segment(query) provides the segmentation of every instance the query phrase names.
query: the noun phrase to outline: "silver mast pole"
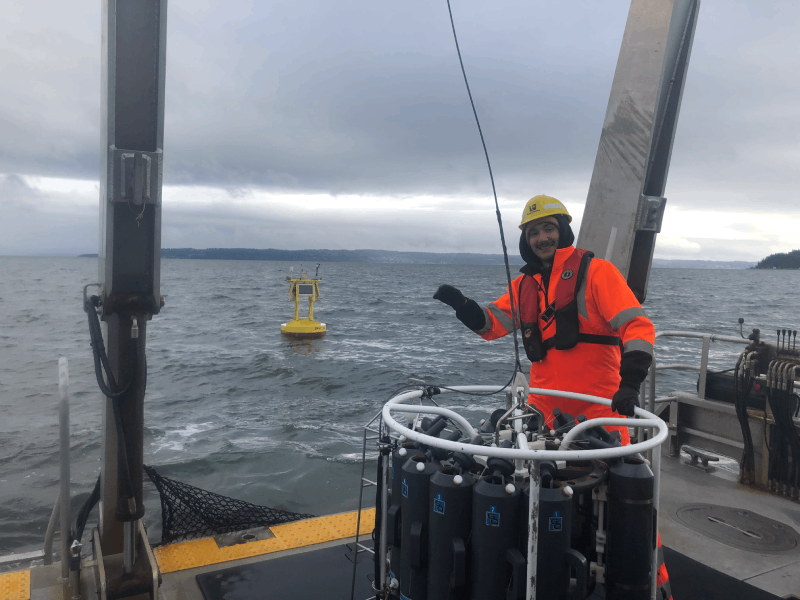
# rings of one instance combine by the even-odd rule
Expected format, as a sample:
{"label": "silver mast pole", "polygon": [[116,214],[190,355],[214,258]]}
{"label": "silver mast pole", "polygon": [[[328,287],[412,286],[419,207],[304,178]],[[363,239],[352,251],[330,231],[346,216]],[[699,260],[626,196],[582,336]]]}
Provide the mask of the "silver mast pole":
{"label": "silver mast pole", "polygon": [[577,246],[593,251],[595,256],[612,261],[625,277],[640,302],[645,300],[656,235],[660,230],[666,200],[664,196],[672,148],[699,9],[699,0],[633,0],[630,7],[581,226]]}
{"label": "silver mast pole", "polygon": [[[100,215],[99,280],[101,284],[102,318],[106,325],[108,359],[119,391],[127,386],[127,391],[115,400],[104,397],[100,534],[103,556],[123,554],[125,572],[132,571],[136,560],[135,521],[143,517],[142,484],[146,322],[161,309],[160,277],[162,152],[163,144],[167,0],[102,0],[101,148],[103,159],[100,177]],[[121,421],[133,497],[128,497],[119,453],[113,403],[117,403]]]}

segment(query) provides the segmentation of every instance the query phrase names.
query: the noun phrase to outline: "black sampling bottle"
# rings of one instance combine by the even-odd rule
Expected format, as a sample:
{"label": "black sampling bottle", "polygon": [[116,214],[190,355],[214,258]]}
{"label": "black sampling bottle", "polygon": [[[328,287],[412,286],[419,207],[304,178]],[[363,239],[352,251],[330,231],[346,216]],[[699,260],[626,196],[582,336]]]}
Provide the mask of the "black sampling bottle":
{"label": "black sampling bottle", "polygon": [[518,548],[521,491],[507,478],[514,472],[514,464],[507,460],[498,458],[489,458],[486,465],[492,474],[477,481],[473,487],[472,504],[472,528],[470,546],[470,600],[516,600],[525,597],[526,562]]}
{"label": "black sampling bottle", "polygon": [[653,528],[654,514],[653,494],[654,490],[654,476],[647,464],[637,455],[620,459],[609,466],[608,503],[606,586],[606,598],[610,600],[649,600],[650,594],[652,559],[656,540]]}
{"label": "black sampling bottle", "polygon": [[390,558],[390,577],[399,580],[399,567],[401,560],[401,534],[400,530],[402,518],[400,507],[402,471],[403,464],[413,457],[424,456],[424,452],[417,447],[415,443],[406,441],[393,450],[390,466],[391,502],[387,512],[387,547]]}
{"label": "black sampling bottle", "polygon": [[400,566],[398,570],[399,588],[402,595],[413,600],[427,600],[427,568],[428,564],[427,545],[429,535],[428,526],[429,513],[428,508],[429,486],[431,476],[443,467],[439,461],[429,461],[426,456],[415,456],[407,460],[402,469],[400,486],[401,492],[400,508],[401,516],[401,533]]}
{"label": "black sampling bottle", "polygon": [[[540,473],[536,586],[537,597],[555,600],[581,600],[588,595],[589,565],[585,557],[571,547],[573,510],[573,490],[556,479],[558,471],[554,461],[542,461],[540,465]],[[528,515],[530,504],[530,488],[526,488],[523,495],[522,510],[523,528],[525,532],[523,553],[527,554]],[[571,578],[575,579],[575,587],[571,589]]]}
{"label": "black sampling bottle", "polygon": [[468,597],[469,571],[467,548],[470,535],[472,515],[472,489],[476,481],[469,471],[477,466],[471,456],[457,453],[453,458],[454,466],[444,468],[433,474],[430,480],[429,497],[428,576],[428,598],[445,600]]}

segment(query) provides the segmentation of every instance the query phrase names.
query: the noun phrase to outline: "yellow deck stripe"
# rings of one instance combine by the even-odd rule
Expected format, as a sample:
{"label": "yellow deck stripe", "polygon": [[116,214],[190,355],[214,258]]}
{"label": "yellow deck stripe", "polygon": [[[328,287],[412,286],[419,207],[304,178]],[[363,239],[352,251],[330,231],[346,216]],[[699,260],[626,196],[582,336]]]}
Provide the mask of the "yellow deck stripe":
{"label": "yellow deck stripe", "polygon": [[[357,510],[349,513],[345,513],[310,519],[279,525],[269,528],[276,537],[222,548],[219,548],[213,538],[206,538],[156,547],[154,551],[161,573],[167,573],[221,563],[319,543],[356,536]],[[362,511],[360,535],[370,535],[374,528],[375,508]]]}
{"label": "yellow deck stripe", "polygon": [[30,600],[30,570],[0,574],[0,600]]}

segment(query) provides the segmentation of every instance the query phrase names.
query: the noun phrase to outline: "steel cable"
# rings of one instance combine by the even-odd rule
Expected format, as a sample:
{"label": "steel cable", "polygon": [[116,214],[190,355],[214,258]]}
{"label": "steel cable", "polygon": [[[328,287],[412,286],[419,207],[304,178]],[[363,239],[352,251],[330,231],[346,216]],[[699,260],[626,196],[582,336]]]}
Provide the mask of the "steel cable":
{"label": "steel cable", "polygon": [[489,172],[495,205],[507,279],[510,302],[511,307],[515,358],[515,366],[514,375],[518,371],[522,374],[522,368],[520,363],[519,348],[517,333],[517,312],[513,297],[508,256],[494,179],[487,148],[467,78],[457,38],[450,1],[447,0],[448,11],[461,70],[480,137]]}

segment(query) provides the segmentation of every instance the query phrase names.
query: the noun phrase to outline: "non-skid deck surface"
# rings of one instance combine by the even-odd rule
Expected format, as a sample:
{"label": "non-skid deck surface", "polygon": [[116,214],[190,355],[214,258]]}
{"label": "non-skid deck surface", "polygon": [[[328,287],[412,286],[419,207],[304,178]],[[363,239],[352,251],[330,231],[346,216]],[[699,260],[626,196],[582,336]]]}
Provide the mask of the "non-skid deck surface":
{"label": "non-skid deck surface", "polygon": [[[294,600],[323,598],[350,599],[353,568],[351,560],[352,552],[346,545],[341,545],[262,561],[197,575],[196,580],[206,600]],[[374,576],[374,562],[370,553],[360,553],[356,574],[355,600],[374,598],[371,582]]]}
{"label": "non-skid deck surface", "polygon": [[30,570],[20,571],[8,573],[0,573],[0,600],[28,600],[30,597]]}
{"label": "non-skid deck surface", "polygon": [[[266,539],[220,548],[213,537],[161,546],[154,549],[155,556],[162,574],[211,565],[332,541],[355,537],[358,511],[303,520],[270,527],[274,537]],[[366,537],[373,532],[375,519],[375,508],[363,510],[361,514],[360,535]]]}

